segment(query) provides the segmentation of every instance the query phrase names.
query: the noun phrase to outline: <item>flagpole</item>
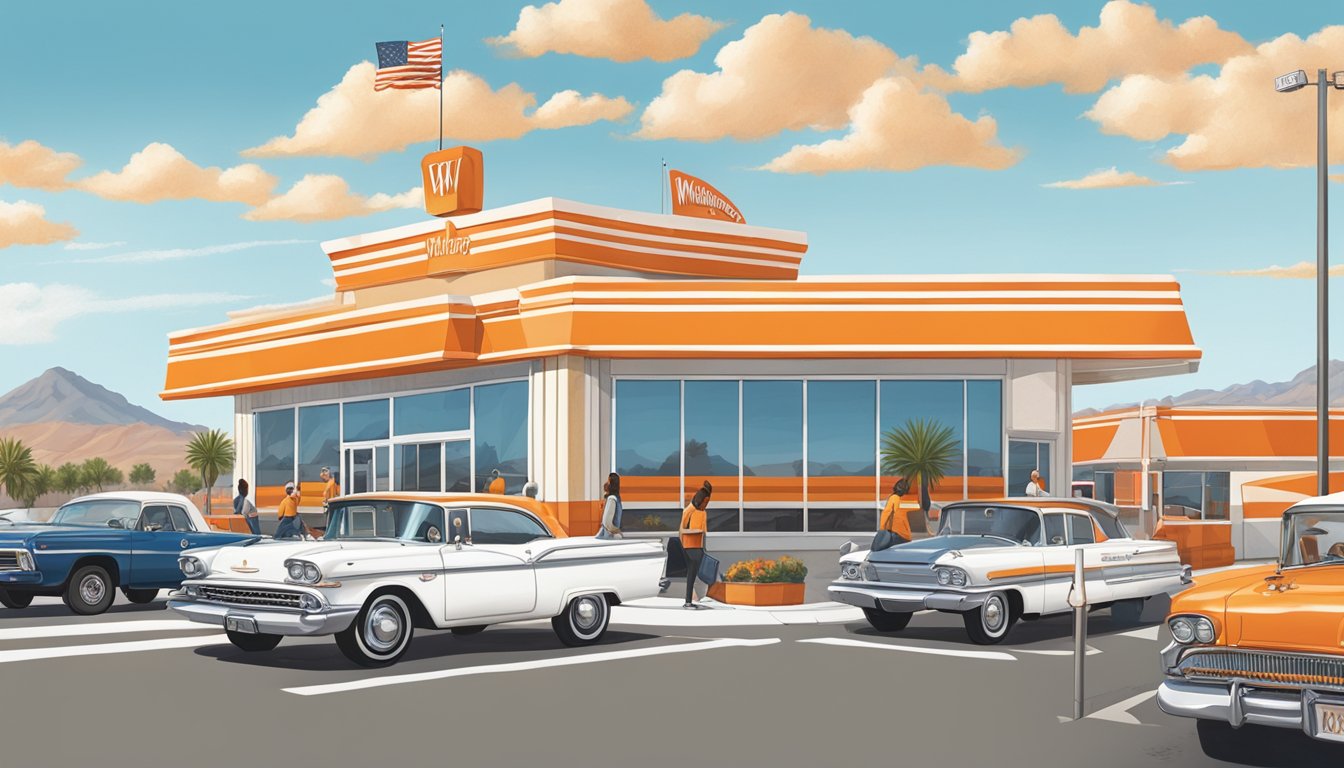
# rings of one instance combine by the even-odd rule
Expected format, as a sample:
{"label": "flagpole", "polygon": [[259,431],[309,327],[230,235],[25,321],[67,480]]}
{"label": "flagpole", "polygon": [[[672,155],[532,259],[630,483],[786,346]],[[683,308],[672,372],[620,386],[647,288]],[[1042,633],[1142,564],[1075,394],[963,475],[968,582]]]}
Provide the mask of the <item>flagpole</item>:
{"label": "flagpole", "polygon": [[660,197],[660,214],[666,213],[665,197],[667,193],[666,176],[666,172],[667,164],[665,158],[660,158],[660,177],[659,181]]}
{"label": "flagpole", "polygon": [[442,151],[443,133],[443,82],[444,74],[443,70],[444,44],[444,25],[441,24],[440,31],[441,42],[439,88],[440,92],[439,115],[439,132],[438,149]]}

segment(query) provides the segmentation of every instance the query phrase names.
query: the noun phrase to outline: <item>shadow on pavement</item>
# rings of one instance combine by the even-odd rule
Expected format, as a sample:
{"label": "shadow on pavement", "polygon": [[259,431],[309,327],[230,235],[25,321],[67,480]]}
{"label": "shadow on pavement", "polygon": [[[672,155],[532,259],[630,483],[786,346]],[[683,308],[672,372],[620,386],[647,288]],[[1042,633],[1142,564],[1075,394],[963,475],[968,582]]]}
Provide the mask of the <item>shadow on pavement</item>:
{"label": "shadow on pavement", "polygon": [[[903,638],[946,642],[977,647],[968,638],[959,616],[951,614],[922,614],[913,617],[905,630],[887,633],[879,632],[866,623],[852,623],[846,625],[854,634],[895,639]],[[1017,622],[1002,643],[998,647],[1010,648],[1045,642],[1071,641],[1073,634],[1073,614],[1059,614],[1034,620]],[[1162,625],[1170,602],[1165,596],[1152,599],[1145,609],[1138,624],[1126,624],[1115,621],[1106,608],[1089,613],[1087,624],[1088,638],[1109,636]]]}
{"label": "shadow on pavement", "polygon": [[1344,763],[1344,745],[1315,740],[1296,730],[1251,726],[1235,729],[1225,723],[1208,721],[1199,721],[1199,739],[1208,756],[1234,765],[1253,766],[1257,768],[1299,768],[1307,766],[1338,766]]}
{"label": "shadow on pavement", "polygon": [[[417,632],[407,652],[391,669],[398,669],[417,661],[439,658],[461,658],[479,654],[524,653],[532,651],[568,651],[601,650],[628,643],[658,638],[658,635],[609,631],[601,642],[586,649],[565,647],[550,629],[501,629],[470,636],[458,637],[446,631]],[[326,642],[286,645],[284,641],[272,652],[245,653],[228,643],[206,646],[195,649],[197,655],[250,666],[316,671],[357,670],[363,669],[344,657],[331,637],[317,638]],[[505,660],[493,663],[509,663]]]}

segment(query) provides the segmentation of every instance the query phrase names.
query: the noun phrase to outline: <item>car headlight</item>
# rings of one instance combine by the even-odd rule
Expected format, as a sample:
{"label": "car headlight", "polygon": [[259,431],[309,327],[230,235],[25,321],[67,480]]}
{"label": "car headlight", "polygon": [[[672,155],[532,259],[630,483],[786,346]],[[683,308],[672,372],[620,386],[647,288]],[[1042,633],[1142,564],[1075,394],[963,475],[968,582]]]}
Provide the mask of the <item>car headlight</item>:
{"label": "car headlight", "polygon": [[861,563],[842,563],[841,570],[841,578],[847,580],[862,580],[863,576],[863,571]]}
{"label": "car headlight", "polygon": [[305,593],[299,596],[299,607],[304,610],[309,611],[318,610],[321,606],[321,602],[316,596]]}
{"label": "car headlight", "polygon": [[27,551],[20,551],[18,554],[18,566],[20,571],[36,571],[33,557],[31,553]]}
{"label": "car headlight", "polygon": [[315,564],[300,560],[291,560],[286,562],[285,566],[288,574],[289,580],[296,582],[308,584],[314,584],[320,581],[322,575],[319,568]]}
{"label": "car headlight", "polygon": [[935,576],[939,585],[961,587],[969,584],[969,576],[964,570],[954,567],[940,566],[935,569]]}
{"label": "car headlight", "polygon": [[184,556],[179,558],[179,567],[184,576],[188,578],[198,578],[206,575],[206,568],[203,562],[198,558],[191,556]]}
{"label": "car headlight", "polygon": [[1173,637],[1178,643],[1185,644],[1195,643],[1206,644],[1213,643],[1217,637],[1217,630],[1212,620],[1203,616],[1190,615],[1173,617],[1168,623]]}

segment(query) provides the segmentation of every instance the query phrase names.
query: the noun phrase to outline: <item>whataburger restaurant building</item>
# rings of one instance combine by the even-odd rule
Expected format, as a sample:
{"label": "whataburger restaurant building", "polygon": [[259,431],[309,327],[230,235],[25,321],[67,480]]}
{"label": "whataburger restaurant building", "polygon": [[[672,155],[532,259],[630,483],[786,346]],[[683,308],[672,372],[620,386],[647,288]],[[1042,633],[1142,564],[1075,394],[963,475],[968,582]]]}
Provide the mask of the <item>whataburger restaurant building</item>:
{"label": "whataburger restaurant building", "polygon": [[251,479],[258,507],[275,508],[285,482],[298,477],[309,512],[317,505],[319,467],[338,467],[343,490],[485,491],[495,469],[515,495],[530,481],[572,535],[596,531],[603,480],[612,469],[622,474],[626,532],[673,533],[687,496],[707,478],[714,486],[708,524],[720,547],[827,547],[873,529],[894,478],[880,476],[880,434],[913,418],[931,419],[952,429],[957,457],[933,496],[945,500],[1019,494],[1033,468],[1067,488],[1071,450],[1071,386],[1191,371],[1199,364],[1176,281],[1164,276],[1050,275],[935,275],[799,277],[808,242],[805,233],[688,216],[641,213],[548,198],[326,242],[337,289],[326,304],[234,314],[223,324],[171,334],[164,399],[234,397],[237,477]]}

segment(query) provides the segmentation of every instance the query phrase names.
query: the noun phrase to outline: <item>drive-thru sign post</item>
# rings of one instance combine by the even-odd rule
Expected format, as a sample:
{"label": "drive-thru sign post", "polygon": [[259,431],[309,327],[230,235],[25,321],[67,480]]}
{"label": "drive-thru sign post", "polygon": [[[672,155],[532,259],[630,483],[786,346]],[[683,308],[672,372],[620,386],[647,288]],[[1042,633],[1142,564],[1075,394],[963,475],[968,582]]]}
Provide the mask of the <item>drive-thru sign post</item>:
{"label": "drive-thru sign post", "polygon": [[1068,603],[1074,610],[1074,720],[1082,719],[1084,715],[1084,662],[1086,654],[1087,606],[1083,550],[1079,549],[1076,553],[1073,582],[1068,598]]}

